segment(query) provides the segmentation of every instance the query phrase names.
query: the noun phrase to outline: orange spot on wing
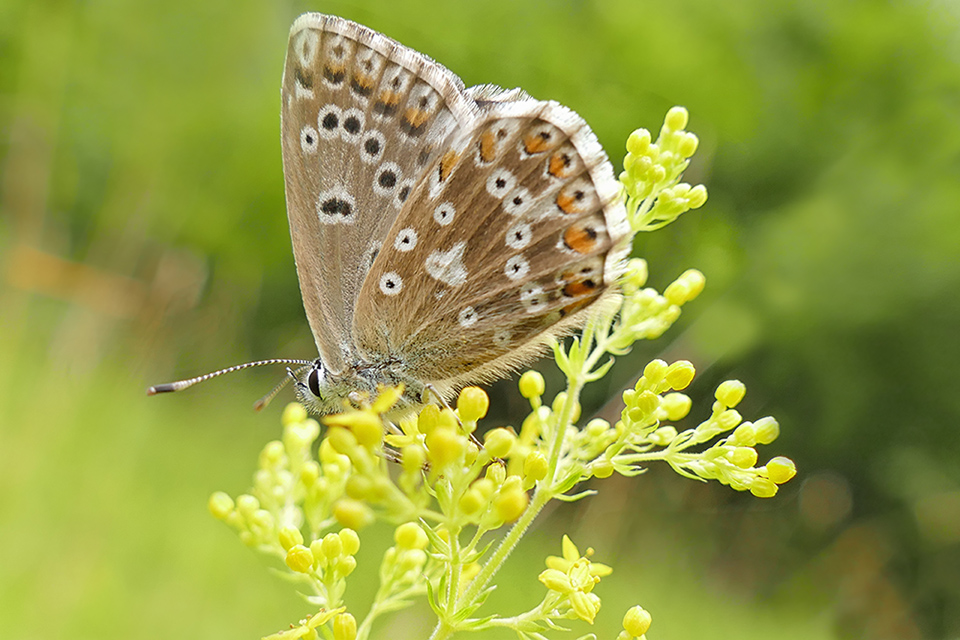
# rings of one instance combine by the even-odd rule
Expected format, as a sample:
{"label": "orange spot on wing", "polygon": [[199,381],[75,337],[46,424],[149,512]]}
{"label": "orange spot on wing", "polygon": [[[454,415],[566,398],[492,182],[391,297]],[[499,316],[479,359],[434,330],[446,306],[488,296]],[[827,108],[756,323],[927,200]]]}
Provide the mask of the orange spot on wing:
{"label": "orange spot on wing", "polygon": [[552,175],[558,178],[564,178],[568,177],[568,169],[571,163],[570,159],[567,153],[559,152],[550,157],[548,168],[548,172]]}
{"label": "orange spot on wing", "polygon": [[562,291],[564,296],[569,297],[577,297],[589,294],[597,289],[597,284],[592,280],[585,280],[583,281],[570,283],[563,287]]}
{"label": "orange spot on wing", "polygon": [[417,108],[408,108],[403,116],[411,127],[418,128],[428,121],[430,113],[424,110]]}
{"label": "orange spot on wing", "polygon": [[338,84],[343,81],[345,74],[345,65],[341,63],[339,64],[333,64],[327,63],[324,68],[324,75],[328,81],[334,84]]}
{"label": "orange spot on wing", "polygon": [[564,317],[577,312],[590,304],[594,301],[595,297],[591,296],[582,298],[562,308],[561,313]]}
{"label": "orange spot on wing", "polygon": [[372,91],[374,84],[374,78],[370,75],[362,73],[357,73],[353,76],[352,83],[355,90],[363,95],[367,95]]}
{"label": "orange spot on wing", "polygon": [[379,94],[378,98],[378,102],[391,106],[395,106],[400,103],[401,96],[399,93],[391,90],[384,90]]}
{"label": "orange spot on wing", "polygon": [[479,143],[479,152],[481,160],[486,163],[492,162],[496,156],[496,141],[495,134],[491,131],[486,131],[481,135]]}
{"label": "orange spot on wing", "polygon": [[459,159],[459,154],[451,150],[450,150],[445,153],[440,162],[439,175],[441,181],[445,181],[449,176]]}
{"label": "orange spot on wing", "polygon": [[551,147],[551,139],[549,135],[543,135],[539,132],[525,136],[524,141],[524,146],[527,153],[530,154],[541,153],[550,149]]}
{"label": "orange spot on wing", "polygon": [[564,232],[563,239],[565,245],[569,248],[581,254],[586,254],[592,251],[596,246],[598,242],[598,233],[593,227],[587,226],[579,226],[575,225],[570,227]]}

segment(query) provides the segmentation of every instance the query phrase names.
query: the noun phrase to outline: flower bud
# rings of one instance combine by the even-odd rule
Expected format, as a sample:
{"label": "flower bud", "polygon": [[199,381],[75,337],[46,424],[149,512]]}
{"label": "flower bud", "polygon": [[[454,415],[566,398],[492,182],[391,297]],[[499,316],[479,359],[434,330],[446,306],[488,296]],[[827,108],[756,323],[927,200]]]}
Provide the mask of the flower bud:
{"label": "flower bud", "polygon": [[735,448],[733,451],[730,459],[733,464],[742,469],[747,469],[752,468],[757,461],[758,457],[756,450],[751,447],[741,446]]}
{"label": "flower bud", "polygon": [[699,144],[699,139],[694,133],[685,132],[680,138],[677,148],[679,155],[683,158],[689,158],[695,154]]}
{"label": "flower bud", "polygon": [[325,557],[332,559],[341,556],[343,552],[343,545],[339,536],[335,533],[327,533],[322,540],[322,547]]}
{"label": "flower bud", "polygon": [[595,461],[591,464],[590,469],[594,476],[601,479],[609,477],[614,473],[615,468],[610,458],[604,457]]}
{"label": "flower bud", "polygon": [[466,446],[466,438],[450,429],[438,427],[425,437],[428,457],[436,469],[440,469],[458,460],[464,453]]}
{"label": "flower bud", "polygon": [[760,498],[767,498],[772,497],[777,494],[778,489],[777,485],[769,479],[761,477],[756,477],[751,480],[748,488],[753,495]]}
{"label": "flower bud", "polygon": [[314,562],[313,556],[310,550],[301,544],[297,544],[289,549],[285,558],[285,562],[290,569],[299,573],[308,573],[311,569]]}
{"label": "flower bud", "polygon": [[234,503],[230,496],[224,492],[216,492],[210,496],[208,503],[208,509],[214,517],[220,520],[226,519],[234,510]]}
{"label": "flower bud", "polygon": [[458,504],[461,511],[468,515],[472,515],[478,513],[486,506],[487,502],[485,498],[480,492],[472,488],[464,492],[461,497]]}
{"label": "flower bud", "polygon": [[357,636],[357,623],[355,617],[348,613],[340,613],[335,616],[333,620],[333,634],[334,640],[355,640]]}
{"label": "flower bud", "polygon": [[298,528],[289,526],[285,526],[280,529],[278,536],[280,544],[284,550],[289,551],[294,545],[302,545],[304,541],[302,534]]}
{"label": "flower bud", "polygon": [[397,527],[394,533],[394,538],[396,545],[400,548],[405,550],[418,549],[425,549],[428,543],[428,537],[419,524],[412,522],[407,522]]}
{"label": "flower bud", "polygon": [[529,503],[529,498],[527,494],[520,486],[503,491],[494,499],[494,508],[498,516],[506,522],[513,522],[521,516]]}
{"label": "flower bud", "polygon": [[738,380],[727,380],[719,385],[715,393],[716,399],[728,408],[736,407],[743,398],[746,392],[745,385]]}
{"label": "flower bud", "polygon": [[427,404],[420,412],[418,416],[418,431],[423,434],[430,434],[439,422],[440,408],[432,404]]}
{"label": "flower bud", "polygon": [[341,541],[344,553],[351,556],[356,554],[360,547],[360,540],[358,534],[353,530],[349,528],[342,528],[338,534]]}
{"label": "flower bud", "polygon": [[546,569],[538,575],[538,580],[550,590],[562,593],[570,591],[572,587],[568,577],[565,573],[557,569]]}
{"label": "flower bud", "polygon": [[495,458],[505,458],[509,456],[518,437],[512,431],[506,428],[500,427],[487,432],[484,436],[484,446],[489,455]]}
{"label": "flower bud", "polygon": [[649,436],[650,442],[658,446],[665,446],[672,442],[677,436],[677,429],[671,426],[665,426],[657,429]]}
{"label": "flower bud", "polygon": [[282,460],[285,454],[284,444],[279,441],[271,441],[266,444],[262,450],[259,457],[258,463],[261,468],[268,469],[275,468]]}
{"label": "flower bud", "polygon": [[506,470],[503,464],[499,464],[495,463],[488,466],[485,472],[485,477],[491,481],[495,487],[499,487],[505,482],[506,474]]}
{"label": "flower bud", "polygon": [[526,372],[520,377],[519,384],[519,389],[522,396],[528,399],[542,396],[545,390],[545,383],[542,375],[536,371],[531,370]]}
{"label": "flower bud", "polygon": [[668,367],[667,363],[659,359],[655,359],[647,364],[644,369],[643,378],[638,382],[636,387],[637,391],[641,391],[641,384],[644,378],[649,386],[656,387],[666,374]]}
{"label": "flower bud", "polygon": [[684,360],[680,360],[670,365],[665,374],[665,380],[671,389],[678,391],[685,389],[693,380],[695,373],[695,369],[691,363]]}
{"label": "flower bud", "polygon": [[760,419],[754,423],[755,434],[756,442],[764,445],[769,444],[775,441],[779,435],[780,431],[778,422],[772,417],[768,416]]}
{"label": "flower bud", "polygon": [[325,439],[336,452],[344,455],[349,455],[359,445],[355,434],[348,429],[340,426],[328,427],[327,434]]}
{"label": "flower bud", "polygon": [[687,416],[691,408],[692,404],[690,397],[682,393],[673,393],[664,394],[660,403],[661,408],[665,411],[667,419],[673,421],[680,420]]}
{"label": "flower bud", "polygon": [[349,498],[341,498],[335,505],[333,511],[334,518],[342,525],[357,531],[372,523],[375,520],[373,512],[363,503]]}
{"label": "flower bud", "polygon": [[427,453],[423,446],[419,443],[415,443],[404,446],[401,451],[402,458],[401,465],[406,473],[411,473],[419,472],[422,469],[427,457]]}
{"label": "flower bud", "polygon": [[472,386],[463,389],[458,396],[457,408],[460,419],[466,422],[475,422],[485,416],[489,408],[489,397],[483,390],[478,387]]}
{"label": "flower bud", "polygon": [[356,559],[352,556],[346,555],[341,557],[337,560],[335,570],[338,575],[342,577],[348,576],[356,569],[357,563]]}
{"label": "flower bud", "polygon": [[794,462],[788,458],[779,456],[770,460],[766,465],[767,475],[770,480],[778,485],[783,484],[793,478],[796,474],[796,467]]}
{"label": "flower bud", "polygon": [[628,152],[635,155],[642,154],[647,151],[650,145],[651,137],[650,132],[643,128],[639,128],[631,133],[628,138],[626,145]]}
{"label": "flower bud", "polygon": [[740,424],[742,417],[737,410],[729,409],[724,411],[716,418],[716,422],[723,432],[733,429]]}
{"label": "flower bud", "polygon": [[236,504],[237,510],[246,518],[250,518],[255,511],[259,509],[259,502],[255,497],[248,494],[242,494],[237,497]]}
{"label": "flower bud", "polygon": [[731,435],[728,442],[730,444],[742,446],[752,446],[757,443],[756,435],[756,431],[753,423],[747,422],[739,425]]}
{"label": "flower bud", "polygon": [[629,609],[626,613],[623,619],[623,627],[632,637],[639,637],[644,635],[649,629],[652,622],[652,618],[651,614],[638,605]]}
{"label": "flower bud", "polygon": [[548,469],[548,462],[545,456],[538,451],[534,451],[527,456],[524,462],[523,472],[524,476],[534,481],[539,481],[546,477]]}
{"label": "flower bud", "polygon": [[307,419],[308,415],[306,409],[298,403],[293,402],[286,405],[281,416],[281,423],[285,426],[302,422]]}
{"label": "flower bud", "polygon": [[664,122],[664,126],[671,131],[679,131],[684,129],[687,125],[689,116],[687,110],[681,106],[674,106],[666,114]]}

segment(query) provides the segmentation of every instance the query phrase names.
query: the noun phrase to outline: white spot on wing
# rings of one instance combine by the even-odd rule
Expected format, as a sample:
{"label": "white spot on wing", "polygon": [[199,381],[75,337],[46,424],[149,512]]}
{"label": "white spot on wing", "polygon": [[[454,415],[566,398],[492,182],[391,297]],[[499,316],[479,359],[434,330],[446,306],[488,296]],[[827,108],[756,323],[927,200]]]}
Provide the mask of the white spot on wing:
{"label": "white spot on wing", "polygon": [[414,184],[413,180],[408,178],[401,181],[394,197],[394,206],[398,209],[400,209],[409,197],[412,192]]}
{"label": "white spot on wing", "polygon": [[341,126],[341,136],[344,141],[351,144],[357,143],[363,134],[365,119],[364,112],[356,108],[351,108],[343,112]]}
{"label": "white spot on wing", "polygon": [[515,176],[508,170],[501,168],[493,171],[487,180],[486,185],[486,189],[489,194],[498,199],[502,199],[514,189],[516,181]]}
{"label": "white spot on wing", "polygon": [[339,136],[339,128],[342,123],[343,113],[341,108],[333,104],[323,105],[318,114],[318,126],[317,130],[320,136],[326,139],[333,139]]}
{"label": "white spot on wing", "polygon": [[434,220],[441,226],[447,226],[453,222],[456,212],[452,203],[448,202],[445,202],[436,207],[433,216]]}
{"label": "white spot on wing", "polygon": [[506,233],[505,240],[508,247],[518,250],[522,249],[529,245],[532,239],[532,232],[529,224],[523,223],[518,223],[511,227]]}
{"label": "white spot on wing", "polygon": [[472,326],[479,320],[479,316],[472,306],[468,306],[461,310],[458,317],[459,324],[465,328]]}
{"label": "white spot on wing", "polygon": [[317,33],[309,29],[304,29],[297,33],[294,40],[293,47],[297,55],[298,60],[302,66],[307,67],[312,66],[318,49],[319,39]]}
{"label": "white spot on wing", "polygon": [[534,284],[528,284],[522,290],[520,294],[520,298],[525,310],[529,313],[536,313],[543,309],[548,300],[546,295],[541,287]]}
{"label": "white spot on wing", "polygon": [[467,272],[462,259],[466,245],[465,241],[457,242],[449,251],[435,250],[426,258],[425,265],[427,273],[433,278],[450,286],[460,286],[467,280]]}
{"label": "white spot on wing", "polygon": [[528,274],[529,270],[529,264],[525,258],[521,255],[516,255],[507,260],[504,271],[507,277],[511,280],[520,280]]}
{"label": "white spot on wing", "polygon": [[403,282],[401,277],[395,272],[389,272],[382,275],[380,279],[379,285],[381,292],[388,296],[392,296],[400,293],[403,288]]}
{"label": "white spot on wing", "polygon": [[355,199],[342,184],[321,192],[318,196],[316,206],[319,219],[322,224],[352,224],[356,216],[356,210]]}
{"label": "white spot on wing", "polygon": [[400,231],[399,231],[394,241],[394,248],[399,251],[404,252],[408,252],[414,249],[418,240],[416,232],[413,228],[406,228]]}
{"label": "white spot on wing", "polygon": [[304,153],[312,154],[316,153],[319,139],[318,134],[315,128],[309,125],[307,125],[302,128],[300,135],[300,140],[301,148]]}
{"label": "white spot on wing", "polygon": [[379,195],[384,196],[388,196],[392,195],[401,179],[401,170],[398,164],[393,162],[386,162],[377,169],[373,181],[373,190]]}
{"label": "white spot on wing", "polygon": [[532,196],[528,189],[522,186],[517,188],[505,196],[502,202],[502,207],[505,212],[512,216],[519,216],[526,212],[530,207],[532,203]]}
{"label": "white spot on wing", "polygon": [[386,141],[384,136],[381,132],[374,130],[368,130],[364,135],[361,145],[360,154],[361,160],[366,163],[371,164],[378,162],[383,155]]}

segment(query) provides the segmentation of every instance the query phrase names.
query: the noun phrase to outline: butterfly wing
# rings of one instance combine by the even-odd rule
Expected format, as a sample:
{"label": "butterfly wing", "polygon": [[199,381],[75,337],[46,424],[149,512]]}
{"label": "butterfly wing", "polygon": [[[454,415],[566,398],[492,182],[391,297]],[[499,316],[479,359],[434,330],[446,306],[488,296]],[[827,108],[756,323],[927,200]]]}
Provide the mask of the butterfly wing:
{"label": "butterfly wing", "polygon": [[[590,129],[578,115],[556,103],[506,95],[482,102],[483,116],[473,129],[456,132],[400,211],[363,285],[353,326],[357,345],[368,358],[403,363],[410,377],[446,390],[467,382],[493,378],[534,358],[551,336],[575,328],[585,320],[585,310],[607,298],[630,246],[623,201],[609,161]],[[470,94],[487,97],[484,91]]]}
{"label": "butterfly wing", "polygon": [[463,93],[461,80],[441,66],[379,33],[345,19],[318,14],[304,14],[291,27],[282,86],[282,150],[287,205],[294,255],[306,313],[324,364],[337,373],[353,358],[351,327],[357,295],[384,238],[420,176],[432,164],[452,131],[475,121],[480,108]]}

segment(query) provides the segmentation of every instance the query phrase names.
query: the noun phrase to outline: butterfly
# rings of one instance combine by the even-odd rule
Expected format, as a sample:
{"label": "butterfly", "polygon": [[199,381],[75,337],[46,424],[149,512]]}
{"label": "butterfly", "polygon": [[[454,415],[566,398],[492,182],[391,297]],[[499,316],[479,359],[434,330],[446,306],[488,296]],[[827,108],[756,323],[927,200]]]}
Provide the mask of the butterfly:
{"label": "butterfly", "polygon": [[221,373],[262,364],[288,362],[300,402],[318,416],[342,410],[345,402],[374,394],[381,385],[404,386],[401,408],[419,406],[428,388],[444,399],[463,386],[497,379],[538,357],[553,338],[582,327],[590,311],[613,297],[631,239],[622,196],[608,158],[583,118],[557,102],[535,100],[520,89],[506,90],[490,84],[466,88],[460,78],[430,58],[360,24],[334,16],[312,13],[301,15],[291,28],[282,81],[281,138],[287,209],[295,261],[305,311],[320,356],[314,360],[270,360],[233,367],[206,376],[150,388],[152,393],[177,390]]}

